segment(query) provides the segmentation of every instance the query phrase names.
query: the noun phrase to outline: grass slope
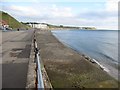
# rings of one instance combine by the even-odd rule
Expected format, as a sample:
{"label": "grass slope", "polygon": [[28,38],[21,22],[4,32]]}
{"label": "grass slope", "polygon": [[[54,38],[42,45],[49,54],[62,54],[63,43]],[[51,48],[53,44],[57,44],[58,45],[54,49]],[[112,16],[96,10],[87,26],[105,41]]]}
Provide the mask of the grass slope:
{"label": "grass slope", "polygon": [[7,13],[0,11],[0,12],[2,16],[2,20],[3,20],[8,23],[10,28],[15,29],[19,28],[22,29],[26,29],[30,28],[30,27],[23,24],[18,21],[13,17],[11,16]]}

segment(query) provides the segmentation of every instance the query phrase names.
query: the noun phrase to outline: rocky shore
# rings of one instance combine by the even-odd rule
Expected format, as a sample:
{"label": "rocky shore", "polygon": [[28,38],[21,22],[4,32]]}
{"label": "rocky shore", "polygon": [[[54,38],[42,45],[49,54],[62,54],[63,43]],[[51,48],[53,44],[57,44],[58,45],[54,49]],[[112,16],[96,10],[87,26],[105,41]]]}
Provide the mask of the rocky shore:
{"label": "rocky shore", "polygon": [[37,30],[35,34],[36,36],[37,41],[39,49],[40,49],[40,55],[44,65],[53,88],[117,88],[118,86],[118,82],[110,76],[103,70],[100,67],[93,63],[88,60],[86,60],[90,58],[86,58],[85,55],[82,55],[70,48],[64,45],[60,42],[52,35],[51,31],[43,30]]}

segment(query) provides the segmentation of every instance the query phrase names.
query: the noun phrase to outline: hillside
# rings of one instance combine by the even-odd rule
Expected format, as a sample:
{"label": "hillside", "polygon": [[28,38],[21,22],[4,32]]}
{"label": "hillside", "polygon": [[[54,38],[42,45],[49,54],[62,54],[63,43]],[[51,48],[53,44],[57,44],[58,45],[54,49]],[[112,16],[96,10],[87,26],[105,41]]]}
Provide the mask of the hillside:
{"label": "hillside", "polygon": [[9,27],[13,29],[19,29],[17,28],[22,29],[27,29],[31,27],[28,26],[23,24],[18,21],[13,17],[7,13],[6,13],[2,11],[0,11],[0,12],[2,16],[2,20],[8,23]]}
{"label": "hillside", "polygon": [[79,29],[79,27],[66,26],[61,25],[57,25],[47,24],[47,25],[50,29],[54,28],[54,29],[58,28],[56,29]]}
{"label": "hillside", "polygon": [[98,28],[92,27],[84,27],[80,26],[82,27],[76,26],[70,26],[58,25],[54,25],[46,23],[40,23],[46,25],[47,25],[49,29],[56,29],[54,30],[59,29],[78,29],[82,30],[80,29],[85,30],[96,30]]}

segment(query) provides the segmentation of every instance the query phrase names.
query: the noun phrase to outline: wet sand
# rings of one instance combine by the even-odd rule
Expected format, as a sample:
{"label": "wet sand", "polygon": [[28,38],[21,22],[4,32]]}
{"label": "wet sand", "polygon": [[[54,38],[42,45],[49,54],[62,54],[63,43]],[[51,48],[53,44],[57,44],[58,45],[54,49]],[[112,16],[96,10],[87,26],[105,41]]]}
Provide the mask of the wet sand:
{"label": "wet sand", "polygon": [[36,37],[38,45],[38,48],[40,48],[40,55],[49,78],[54,89],[55,88],[117,88],[118,86],[118,82],[110,76],[104,71],[97,66],[97,65],[90,62],[89,62],[85,56],[80,54],[72,49],[66,46],[65,46],[54,37],[50,31],[45,30],[39,30],[37,31],[36,32]]}

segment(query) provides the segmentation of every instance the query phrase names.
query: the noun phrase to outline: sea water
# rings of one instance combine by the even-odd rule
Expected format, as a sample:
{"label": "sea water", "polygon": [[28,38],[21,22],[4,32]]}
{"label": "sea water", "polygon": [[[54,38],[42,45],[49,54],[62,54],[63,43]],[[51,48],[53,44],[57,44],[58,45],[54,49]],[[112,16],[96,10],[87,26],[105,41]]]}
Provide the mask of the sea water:
{"label": "sea water", "polygon": [[84,54],[90,57],[94,60],[100,65],[105,68],[104,70],[113,77],[118,80],[118,77],[119,76],[118,73],[119,66],[120,68],[118,61],[119,63],[119,59],[120,55],[118,55],[119,49],[118,50],[119,46],[119,42],[120,44],[118,37],[119,39],[119,34],[120,32],[116,30],[54,30],[56,31],[52,31],[53,35],[60,41],[64,44],[70,47],[78,52],[82,54]]}

